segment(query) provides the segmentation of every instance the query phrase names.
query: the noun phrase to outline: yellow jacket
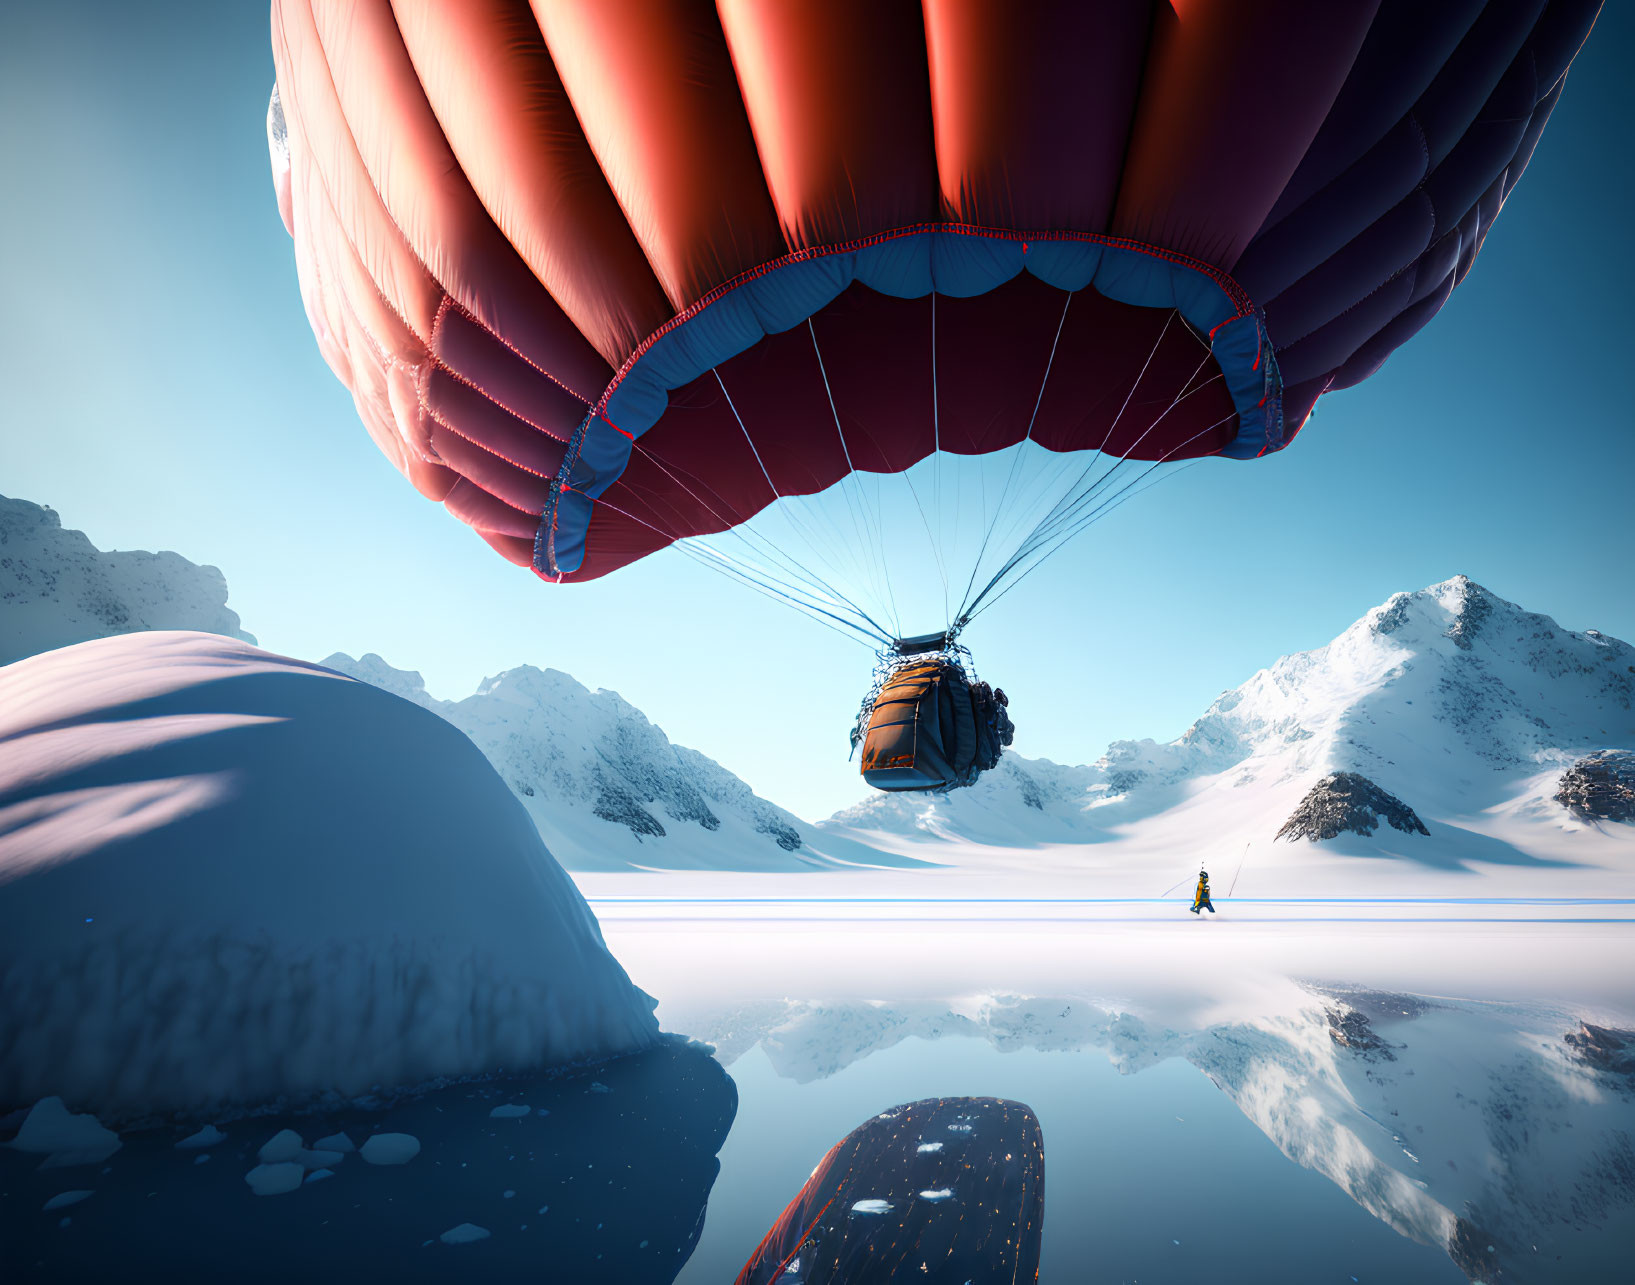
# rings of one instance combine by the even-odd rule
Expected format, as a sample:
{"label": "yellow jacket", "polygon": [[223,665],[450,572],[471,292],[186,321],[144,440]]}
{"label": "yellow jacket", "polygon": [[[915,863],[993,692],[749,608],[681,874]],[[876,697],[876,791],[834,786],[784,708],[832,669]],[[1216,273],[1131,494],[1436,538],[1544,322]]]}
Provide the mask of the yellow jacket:
{"label": "yellow jacket", "polygon": [[1210,892],[1207,878],[1200,878],[1195,895],[1194,906],[1200,906],[1205,902],[1210,900]]}

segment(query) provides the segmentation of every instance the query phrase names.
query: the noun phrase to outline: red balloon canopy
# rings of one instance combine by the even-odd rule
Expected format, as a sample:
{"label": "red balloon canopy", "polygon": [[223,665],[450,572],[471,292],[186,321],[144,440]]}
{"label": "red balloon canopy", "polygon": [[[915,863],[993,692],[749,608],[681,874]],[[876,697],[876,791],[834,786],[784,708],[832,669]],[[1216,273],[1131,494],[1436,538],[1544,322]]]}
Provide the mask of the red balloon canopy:
{"label": "red balloon canopy", "polygon": [[856,470],[901,471],[934,451],[986,454],[1028,439],[1057,452],[1095,449],[1145,460],[1262,456],[1289,443],[1322,393],[1363,380],[1445,303],[1524,168],[1598,8],[1597,0],[1125,3],[859,0],[462,0],[457,4],[274,0],[271,26],[278,82],[270,120],[277,191],[314,334],[378,445],[404,474],[511,560],[554,580],[589,580],[685,537],[735,527],[779,496],[818,493]]}

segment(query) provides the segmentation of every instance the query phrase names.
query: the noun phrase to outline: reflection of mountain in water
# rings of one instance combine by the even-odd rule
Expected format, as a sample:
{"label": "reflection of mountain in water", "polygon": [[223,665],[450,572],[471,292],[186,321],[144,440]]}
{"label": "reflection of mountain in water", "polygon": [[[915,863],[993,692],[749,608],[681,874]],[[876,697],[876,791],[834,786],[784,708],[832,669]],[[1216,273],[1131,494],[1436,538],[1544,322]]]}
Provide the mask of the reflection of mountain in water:
{"label": "reflection of mountain in water", "polygon": [[1614,1279],[1635,1225],[1635,1076],[1602,1049],[1616,1031],[1587,1042],[1577,1019],[1561,1012],[1314,987],[1298,1011],[1182,1031],[1148,1023],[1133,1014],[1109,1012],[1075,998],[993,998],[956,1009],[944,1002],[790,1002],[747,1009],[686,1024],[702,1040],[723,1032],[723,1059],[760,1044],[778,1074],[801,1082],[822,1078],[903,1039],[963,1036],[985,1040],[999,1049],[1100,1049],[1120,1071],[1133,1074],[1174,1056],[1198,1066],[1290,1159],[1331,1179],[1372,1214],[1413,1240],[1445,1249],[1471,1280]]}
{"label": "reflection of mountain in water", "polygon": [[[154,1278],[181,1280],[287,1281],[550,1280],[668,1284],[694,1251],[719,1165],[716,1157],[738,1108],[736,1089],[717,1062],[695,1046],[670,1043],[570,1077],[538,1077],[456,1083],[392,1103],[360,1102],[295,1116],[259,1116],[223,1123],[219,1142],[208,1129],[179,1148],[187,1129],[161,1128],[123,1135],[123,1147],[96,1165],[40,1169],[41,1157],[0,1146],[0,1222],[6,1227],[6,1280],[129,1280],[131,1264]],[[410,1135],[419,1150],[403,1163],[382,1163],[375,1134]],[[258,1155],[285,1128],[301,1136],[283,1152]],[[266,1195],[253,1194],[246,1177],[254,1170]],[[85,1191],[78,1202],[63,1203],[62,1192]]]}

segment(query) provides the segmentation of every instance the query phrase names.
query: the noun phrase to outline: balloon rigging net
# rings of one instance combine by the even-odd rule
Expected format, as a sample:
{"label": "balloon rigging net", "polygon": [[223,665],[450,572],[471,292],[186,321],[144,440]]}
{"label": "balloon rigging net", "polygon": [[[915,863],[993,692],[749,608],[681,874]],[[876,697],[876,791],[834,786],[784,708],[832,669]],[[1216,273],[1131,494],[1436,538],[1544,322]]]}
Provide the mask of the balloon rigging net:
{"label": "balloon rigging net", "polygon": [[[1153,460],[1137,457],[1143,445],[1168,415],[1189,398],[1223,380],[1207,341],[1173,308],[1128,387],[1109,391],[1122,400],[1097,448],[1067,453],[1045,448],[1032,437],[1074,296],[1067,292],[1041,381],[1021,394],[1032,402],[1026,434],[1017,445],[983,455],[957,454],[941,448],[942,409],[936,373],[936,295],[931,296],[931,419],[935,448],[926,458],[896,474],[851,468],[839,482],[814,495],[782,495],[762,460],[762,451],[719,368],[714,378],[776,500],[746,522],[732,522],[640,440],[634,446],[720,520],[725,530],[702,537],[664,531],[685,555],[753,590],[773,598],[873,650],[893,651],[905,636],[904,621],[941,621],[940,633],[950,641],[1085,530],[1143,491],[1197,461],[1176,458],[1231,418],[1231,414],[1174,445]],[[1199,344],[1198,365],[1167,401],[1137,401],[1154,358],[1177,323]],[[853,461],[843,417],[835,404],[816,331],[809,319],[805,326],[824,384],[834,429],[848,465]],[[1137,432],[1125,420],[1137,405],[1159,408]],[[1124,444],[1116,454],[1106,448],[1116,439]]]}
{"label": "balloon rigging net", "polygon": [[[1136,455],[1150,434],[1183,401],[1222,379],[1207,340],[1172,308],[1097,449],[1068,452],[1048,450],[1032,438],[1074,294],[1067,293],[1024,438],[1015,446],[980,456],[941,450],[941,409],[936,378],[935,295],[931,296],[933,453],[896,475],[856,469],[811,320],[806,325],[848,471],[838,483],[815,495],[782,495],[719,369],[714,377],[773,495],[774,502],[744,523],[727,522],[683,477],[638,440],[635,446],[722,522],[721,533],[696,537],[670,531],[675,547],[716,572],[787,605],[878,653],[874,676],[851,732],[853,751],[863,748],[862,775],[880,789],[945,791],[974,783],[980,772],[994,766],[1014,733],[1004,694],[977,678],[960,633],[1087,528],[1192,459],[1166,470],[1173,457],[1226,422],[1217,421],[1149,460]],[[1171,398],[1117,454],[1107,451],[1167,335],[1178,320],[1200,347],[1200,361]],[[943,625],[931,633],[910,635],[902,628],[906,601],[909,620],[940,619]],[[917,546],[930,553],[930,564],[910,567],[902,553]]]}

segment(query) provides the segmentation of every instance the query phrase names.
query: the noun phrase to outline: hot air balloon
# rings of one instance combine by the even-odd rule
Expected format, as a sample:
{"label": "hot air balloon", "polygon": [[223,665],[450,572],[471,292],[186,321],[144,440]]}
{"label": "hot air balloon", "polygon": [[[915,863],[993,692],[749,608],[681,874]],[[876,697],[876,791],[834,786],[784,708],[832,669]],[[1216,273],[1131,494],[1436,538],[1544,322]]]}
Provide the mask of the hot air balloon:
{"label": "hot air balloon", "polygon": [[[1536,145],[1599,0],[1114,1],[1044,0],[464,0],[456,4],[274,0],[271,26],[277,81],[269,121],[275,183],[313,332],[376,443],[409,480],[513,562],[554,583],[592,580],[673,545],[903,660],[901,622],[834,574],[843,559],[889,601],[894,551],[920,523],[937,560],[944,604],[924,647],[958,665],[958,631],[1070,538],[1138,490],[1156,467],[1213,456],[1251,461],[1288,447],[1323,394],[1363,381],[1436,313],[1465,274]],[[939,472],[1007,458],[979,507]],[[803,546],[768,535],[756,515],[785,508]],[[978,550],[957,565],[939,549],[951,529]],[[912,496],[887,504],[879,482],[901,478]],[[830,503],[803,520],[800,496]]]}

